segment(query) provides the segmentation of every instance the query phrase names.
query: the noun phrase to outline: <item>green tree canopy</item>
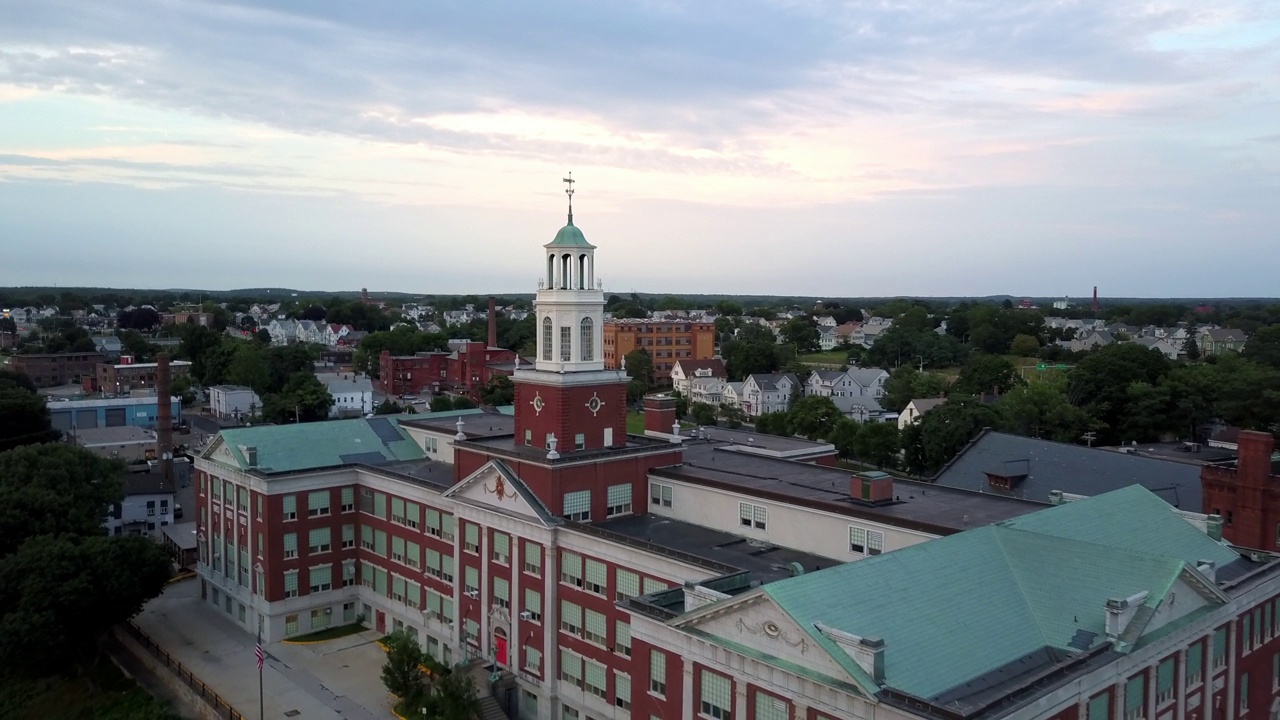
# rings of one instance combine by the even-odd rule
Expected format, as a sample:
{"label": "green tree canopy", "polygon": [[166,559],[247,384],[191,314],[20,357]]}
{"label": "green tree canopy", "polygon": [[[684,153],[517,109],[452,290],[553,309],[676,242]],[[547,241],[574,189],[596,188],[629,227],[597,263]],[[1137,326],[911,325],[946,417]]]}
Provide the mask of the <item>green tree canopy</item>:
{"label": "green tree canopy", "polygon": [[1030,437],[1050,439],[1062,442],[1078,443],[1084,433],[1092,429],[1092,422],[1085,412],[1069,403],[1065,394],[1066,381],[1061,379],[1025,384],[1003,395],[997,404],[997,409],[1000,414],[1000,427],[1009,432]]}
{"label": "green tree canopy", "polygon": [[24,374],[5,371],[6,375],[0,375],[0,452],[20,446],[58,441],[62,434],[52,428],[49,409],[44,399],[28,388],[31,384]]}
{"label": "green tree canopy", "polygon": [[893,412],[902,412],[913,398],[934,398],[942,396],[949,388],[950,380],[944,375],[928,372],[919,372],[913,365],[903,365],[893,370],[889,379],[885,384],[885,396],[880,400],[882,407]]}
{"label": "green tree canopy", "polygon": [[28,445],[0,454],[0,557],[13,552],[26,538],[36,535],[97,535],[103,533],[103,520],[111,503],[118,501],[122,493],[121,477],[125,467],[117,461],[105,459],[77,447],[59,443],[41,445]]}
{"label": "green tree canopy", "polygon": [[482,402],[489,406],[498,406],[511,405],[514,401],[514,385],[511,377],[499,374],[491,377],[482,388],[480,392]]}
{"label": "green tree canopy", "polygon": [[1007,392],[1024,383],[1017,370],[1005,357],[974,352],[962,369],[951,388],[952,394],[964,394],[977,396]]}
{"label": "green tree canopy", "polygon": [[908,426],[909,432],[904,433],[903,446],[909,469],[920,474],[934,473],[953,457],[983,428],[998,426],[999,416],[993,408],[973,398],[964,397],[950,399],[923,416],[919,422]]}
{"label": "green tree canopy", "polygon": [[399,698],[417,698],[423,693],[425,682],[425,675],[422,669],[426,658],[416,638],[402,629],[389,634],[383,641],[387,651],[386,658],[381,671],[381,678],[390,693]]}
{"label": "green tree canopy", "polygon": [[280,392],[271,394],[263,399],[263,417],[269,421],[279,424],[294,422],[310,422],[327,419],[334,400],[325,385],[309,371],[299,371],[289,378]]}
{"label": "green tree canopy", "polygon": [[633,402],[646,394],[653,385],[654,379],[653,363],[650,354],[643,348],[638,348],[626,354],[624,358],[626,375],[631,378],[628,385],[628,399]]}
{"label": "green tree canopy", "polygon": [[1036,357],[1040,349],[1040,341],[1036,336],[1023,333],[1015,335],[1011,343],[1010,351],[1012,354],[1024,357]]}
{"label": "green tree canopy", "polygon": [[861,425],[853,442],[855,455],[859,459],[883,468],[897,468],[900,446],[900,441],[898,429],[895,423],[885,422],[868,422]]}
{"label": "green tree canopy", "polygon": [[798,353],[805,353],[817,351],[819,347],[820,334],[814,321],[807,317],[796,317],[786,322],[781,328],[781,335],[783,342],[792,344]]}
{"label": "green tree canopy", "polygon": [[408,326],[401,326],[393,330],[369,333],[361,342],[353,356],[353,367],[357,371],[377,379],[380,371],[379,358],[383,350],[389,350],[392,355],[411,355],[418,352],[441,351],[448,347],[448,339],[444,335],[424,332]]}
{"label": "green tree canopy", "polygon": [[1241,353],[1244,357],[1261,365],[1273,368],[1280,369],[1280,323],[1259,328],[1247,341]]}
{"label": "green tree canopy", "polygon": [[0,560],[0,665],[29,673],[57,672],[72,664],[85,665],[97,655],[97,641],[113,626],[136,615],[146,601],[160,594],[170,576],[171,558],[166,550],[149,538],[138,536],[58,536],[40,535],[25,540],[16,551]]}
{"label": "green tree canopy", "polygon": [[1103,423],[1103,427],[1099,432],[1099,441],[1106,444],[1120,443],[1130,400],[1129,387],[1135,383],[1144,383],[1154,386],[1169,372],[1171,365],[1169,360],[1158,351],[1131,343],[1104,346],[1086,355],[1068,374],[1067,396],[1069,401]]}
{"label": "green tree canopy", "polygon": [[829,398],[815,395],[810,395],[797,400],[789,412],[789,428],[792,433],[814,440],[828,436],[833,432],[843,415],[833,401]]}

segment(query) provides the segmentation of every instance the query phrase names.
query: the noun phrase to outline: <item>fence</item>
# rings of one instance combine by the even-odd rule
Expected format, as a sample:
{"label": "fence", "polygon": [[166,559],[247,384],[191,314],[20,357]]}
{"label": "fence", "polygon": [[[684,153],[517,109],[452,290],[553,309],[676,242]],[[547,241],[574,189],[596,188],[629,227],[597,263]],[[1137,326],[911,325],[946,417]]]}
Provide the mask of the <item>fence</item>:
{"label": "fence", "polygon": [[160,661],[205,702],[212,708],[216,717],[228,720],[248,720],[245,716],[234,708],[219,695],[205,684],[131,621],[120,626],[143,648]]}

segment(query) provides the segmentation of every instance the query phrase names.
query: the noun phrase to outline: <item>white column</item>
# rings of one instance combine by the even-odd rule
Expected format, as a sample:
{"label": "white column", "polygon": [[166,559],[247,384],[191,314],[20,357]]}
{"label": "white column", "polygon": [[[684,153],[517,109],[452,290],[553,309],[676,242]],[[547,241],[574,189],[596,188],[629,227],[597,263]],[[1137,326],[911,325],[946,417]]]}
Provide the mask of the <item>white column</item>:
{"label": "white column", "polygon": [[542,616],[543,630],[543,685],[549,690],[548,698],[550,713],[547,717],[558,717],[559,660],[557,639],[559,623],[558,619],[559,601],[556,593],[558,573],[558,545],[553,534],[550,541],[543,548],[543,612]]}
{"label": "white column", "polygon": [[683,707],[684,707],[682,718],[692,718],[696,717],[695,711],[694,684],[694,677],[693,660],[688,657],[683,657],[682,672],[683,677],[682,688]]}

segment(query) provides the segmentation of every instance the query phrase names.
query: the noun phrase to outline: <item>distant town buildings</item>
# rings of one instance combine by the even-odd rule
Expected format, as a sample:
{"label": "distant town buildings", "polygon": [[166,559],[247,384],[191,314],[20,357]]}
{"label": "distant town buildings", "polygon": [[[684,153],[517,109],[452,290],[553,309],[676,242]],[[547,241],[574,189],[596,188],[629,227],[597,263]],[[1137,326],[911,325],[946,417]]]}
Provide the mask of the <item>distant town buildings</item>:
{"label": "distant town buildings", "polygon": [[603,344],[603,355],[605,366],[610,369],[621,369],[624,356],[637,349],[645,349],[652,359],[655,381],[661,385],[669,385],[671,381],[671,371],[677,360],[708,360],[715,356],[715,328],[713,323],[682,320],[645,319],[615,319],[604,323]]}

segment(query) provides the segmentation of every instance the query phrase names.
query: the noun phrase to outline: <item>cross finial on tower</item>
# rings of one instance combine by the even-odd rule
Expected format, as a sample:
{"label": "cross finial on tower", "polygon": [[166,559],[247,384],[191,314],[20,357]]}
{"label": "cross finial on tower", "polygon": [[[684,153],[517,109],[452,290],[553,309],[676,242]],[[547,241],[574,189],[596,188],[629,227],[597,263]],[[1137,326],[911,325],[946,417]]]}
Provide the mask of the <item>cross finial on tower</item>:
{"label": "cross finial on tower", "polygon": [[567,184],[567,188],[565,191],[569,199],[568,218],[568,224],[572,225],[573,218],[572,213],[572,199],[574,192],[573,185],[575,181],[572,177],[572,172],[570,171],[567,178],[566,176],[562,181]]}

